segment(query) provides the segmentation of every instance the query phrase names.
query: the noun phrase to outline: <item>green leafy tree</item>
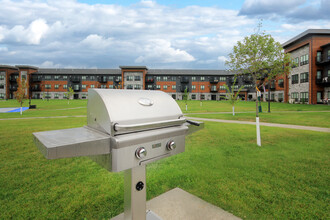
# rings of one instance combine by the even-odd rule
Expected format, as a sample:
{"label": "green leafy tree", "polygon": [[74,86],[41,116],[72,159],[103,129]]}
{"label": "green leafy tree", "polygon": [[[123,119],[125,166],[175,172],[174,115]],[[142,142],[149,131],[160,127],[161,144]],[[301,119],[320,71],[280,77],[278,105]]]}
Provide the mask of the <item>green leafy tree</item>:
{"label": "green leafy tree", "polygon": [[[256,33],[246,37],[242,41],[238,41],[236,45],[233,47],[233,51],[229,55],[229,59],[226,63],[230,68],[231,70],[236,72],[239,74],[246,74],[252,76],[253,83],[256,88],[263,84],[266,78],[271,75],[275,76],[284,72],[286,72],[282,69],[286,67],[285,62],[288,61],[288,55],[284,55],[283,50],[278,42],[276,42],[272,36],[264,33],[265,32],[260,33],[261,24],[259,24],[258,29]],[[260,135],[260,130],[258,108],[258,99],[256,99],[257,144],[261,147],[261,139],[259,133]]]}
{"label": "green leafy tree", "polygon": [[234,79],[232,86],[230,88],[228,85],[224,84],[224,88],[225,87],[227,92],[226,93],[227,100],[229,100],[229,102],[230,102],[232,106],[233,116],[235,116],[235,104],[239,101],[239,97],[238,96],[240,92],[244,87],[243,85],[238,89],[236,93],[235,92],[235,85],[237,78],[237,76],[235,76]]}
{"label": "green leafy tree", "polygon": [[16,92],[14,92],[15,97],[16,99],[20,104],[21,110],[20,108],[20,113],[22,116],[22,106],[24,102],[27,98],[27,83],[25,79],[23,77],[22,79],[18,78],[17,79],[18,88]]}
{"label": "green leafy tree", "polygon": [[72,87],[69,87],[67,92],[65,93],[64,94],[68,101],[68,105],[69,103],[69,101],[74,94],[74,89],[73,91]]}

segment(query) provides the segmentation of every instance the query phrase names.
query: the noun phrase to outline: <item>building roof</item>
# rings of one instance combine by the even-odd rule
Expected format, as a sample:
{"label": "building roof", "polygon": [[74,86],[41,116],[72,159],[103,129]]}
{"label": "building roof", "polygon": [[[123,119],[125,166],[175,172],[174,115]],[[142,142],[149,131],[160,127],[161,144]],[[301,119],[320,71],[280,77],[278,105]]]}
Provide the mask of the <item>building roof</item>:
{"label": "building roof", "polygon": [[14,66],[6,65],[0,65],[0,68],[11,69],[19,70],[18,69],[18,68]]}
{"label": "building roof", "polygon": [[307,36],[310,35],[330,35],[330,29],[309,29],[305,31],[291,39],[281,45],[283,46],[281,47],[285,48],[289,46],[302,38]]}
{"label": "building roof", "polygon": [[38,70],[39,68],[39,67],[28,65],[15,65],[17,68],[22,69],[33,69]]}
{"label": "building roof", "polygon": [[80,75],[87,74],[91,74],[100,75],[104,74],[111,75],[121,75],[121,70],[119,69],[65,69],[60,68],[56,69],[48,68],[40,68],[38,71],[38,73],[43,74],[82,74]]}
{"label": "building roof", "polygon": [[148,72],[148,74],[153,75],[208,75],[212,76],[227,75],[234,75],[235,73],[231,71],[223,70],[199,70],[193,69],[195,70],[189,69],[149,69]]}
{"label": "building roof", "polygon": [[148,70],[149,69],[145,66],[118,66],[122,69],[144,69]]}

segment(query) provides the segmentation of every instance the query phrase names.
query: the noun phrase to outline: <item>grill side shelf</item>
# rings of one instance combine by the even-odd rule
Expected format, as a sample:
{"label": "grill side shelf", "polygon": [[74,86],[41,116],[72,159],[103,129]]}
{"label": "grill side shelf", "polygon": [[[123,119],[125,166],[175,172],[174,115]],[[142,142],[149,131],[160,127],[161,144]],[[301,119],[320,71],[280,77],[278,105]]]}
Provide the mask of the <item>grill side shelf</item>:
{"label": "grill side shelf", "polygon": [[36,145],[43,154],[47,159],[54,159],[74,157],[93,155],[106,154],[110,154],[110,136],[93,130],[86,127],[77,128],[58,130],[39,132],[33,133]]}

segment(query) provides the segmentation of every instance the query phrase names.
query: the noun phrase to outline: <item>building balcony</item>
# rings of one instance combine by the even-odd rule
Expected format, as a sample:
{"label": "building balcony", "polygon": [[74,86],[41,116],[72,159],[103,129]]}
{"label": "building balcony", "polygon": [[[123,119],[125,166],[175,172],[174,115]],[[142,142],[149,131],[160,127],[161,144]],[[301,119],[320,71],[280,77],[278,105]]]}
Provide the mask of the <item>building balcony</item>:
{"label": "building balcony", "polygon": [[146,77],[146,83],[153,83],[154,82],[154,78],[152,77]]}
{"label": "building balcony", "polygon": [[42,80],[42,76],[32,76],[32,82],[41,82]]}
{"label": "building balcony", "polygon": [[98,80],[98,82],[103,83],[107,83],[107,77],[105,76],[100,76]]}
{"label": "building balcony", "polygon": [[284,88],[284,83],[280,83],[277,85],[281,88]]}
{"label": "building balcony", "polygon": [[113,80],[117,83],[121,82],[121,78],[119,77],[117,77]]}
{"label": "building balcony", "polygon": [[215,84],[219,82],[219,81],[220,80],[215,77],[210,77],[210,78],[209,82],[213,84]]}
{"label": "building balcony", "polygon": [[32,91],[41,91],[41,86],[39,85],[36,85],[32,86]]}
{"label": "building balcony", "polygon": [[189,91],[189,87],[187,86],[181,86],[180,90],[181,92],[185,92],[186,88],[188,93]]}
{"label": "building balcony", "polygon": [[316,78],[316,84],[320,85],[321,86],[330,86],[330,77],[323,77],[321,78]]}
{"label": "building balcony", "polygon": [[12,75],[9,77],[9,81],[12,82],[17,82],[17,78],[20,76],[16,75]]}
{"label": "building balcony", "polygon": [[189,83],[189,78],[185,76],[181,77],[181,78],[180,82],[183,83]]}
{"label": "building balcony", "polygon": [[71,77],[71,81],[73,82],[77,82],[76,83],[81,81],[80,77],[76,76],[72,76],[74,77]]}
{"label": "building balcony", "polygon": [[316,64],[318,65],[322,65],[329,64],[330,62],[330,57],[329,56],[327,57],[316,57]]}
{"label": "building balcony", "polygon": [[73,85],[73,90],[76,92],[80,91],[81,89],[80,85]]}
{"label": "building balcony", "polygon": [[9,89],[11,91],[17,91],[17,88],[19,87],[15,86],[10,86]]}

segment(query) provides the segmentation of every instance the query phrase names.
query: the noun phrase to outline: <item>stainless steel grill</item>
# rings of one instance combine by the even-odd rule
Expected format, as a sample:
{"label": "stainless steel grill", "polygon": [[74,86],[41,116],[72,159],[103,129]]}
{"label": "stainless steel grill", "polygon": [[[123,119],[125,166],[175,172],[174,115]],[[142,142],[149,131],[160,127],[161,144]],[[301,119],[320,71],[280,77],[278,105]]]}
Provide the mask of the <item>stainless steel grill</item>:
{"label": "stainless steel grill", "polygon": [[87,120],[87,126],[78,128],[40,132],[34,133],[36,145],[47,159],[55,159],[69,157],[88,156],[95,161],[108,170],[113,172],[117,172],[125,170],[125,194],[130,195],[130,199],[125,195],[125,219],[144,219],[149,216],[153,216],[151,212],[146,215],[145,208],[140,208],[141,202],[145,204],[145,164],[173,155],[184,152],[185,148],[185,136],[204,127],[202,123],[189,121],[184,118],[182,112],[176,102],[166,93],[159,91],[151,91],[90,89],[88,93]]}

